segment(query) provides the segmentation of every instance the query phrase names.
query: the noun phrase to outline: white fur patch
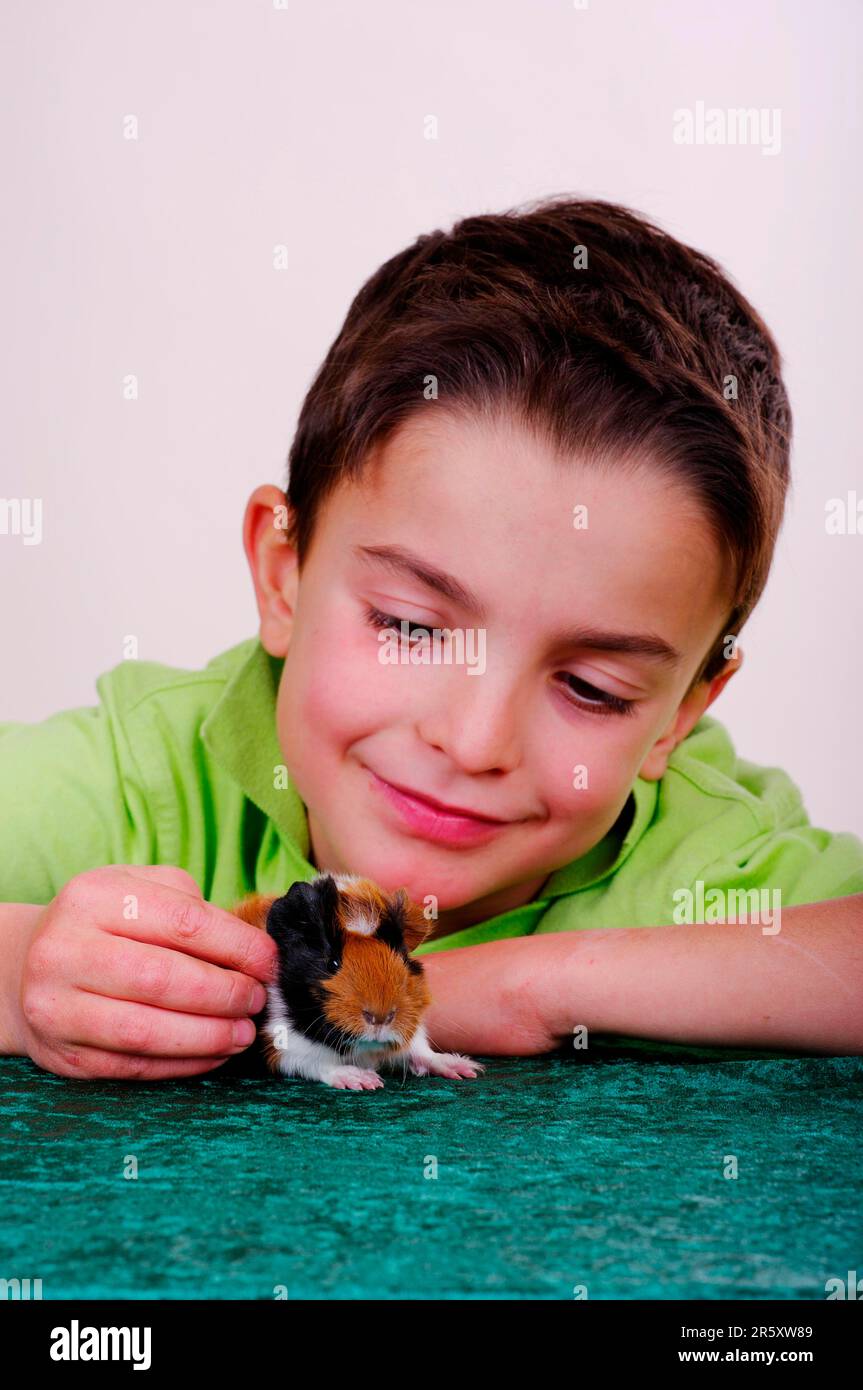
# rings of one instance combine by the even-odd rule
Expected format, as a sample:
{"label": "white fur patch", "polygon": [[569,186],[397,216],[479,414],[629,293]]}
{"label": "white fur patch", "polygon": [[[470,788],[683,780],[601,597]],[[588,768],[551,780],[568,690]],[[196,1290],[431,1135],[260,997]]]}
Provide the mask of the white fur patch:
{"label": "white fur patch", "polygon": [[[357,912],[345,920],[343,924],[345,929],[358,935],[367,936],[374,935],[379,924],[377,920],[371,917],[365,912]],[[353,874],[342,874],[332,875],[340,892],[344,891],[354,884],[362,881],[361,875]]]}
{"label": "white fur patch", "polygon": [[359,935],[370,936],[374,934],[379,924],[377,920],[370,919],[366,914],[356,914],[343,923],[345,930]]}

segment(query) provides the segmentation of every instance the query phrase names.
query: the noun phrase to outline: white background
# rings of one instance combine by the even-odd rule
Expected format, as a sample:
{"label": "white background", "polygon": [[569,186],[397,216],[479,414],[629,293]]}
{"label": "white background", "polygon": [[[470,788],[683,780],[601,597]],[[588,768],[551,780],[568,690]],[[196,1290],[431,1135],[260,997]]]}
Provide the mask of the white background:
{"label": "white background", "polygon": [[[640,210],[721,262],[770,324],[783,354],[795,418],[794,487],[769,589],[742,636],[744,667],[710,711],[728,726],[742,757],[784,767],[800,785],[813,823],[863,833],[860,725],[863,535],[827,536],[824,503],[863,485],[859,451],[861,230],[858,150],[862,7],[855,1],[593,0],[582,10],[567,0],[291,0],[280,10],[269,0],[41,0],[3,0],[0,87],[3,176],[0,497],[42,497],[44,541],[36,547],[0,534],[3,653],[0,720],[38,720],[59,709],[96,702],[95,676],[122,660],[124,634],[138,636],[141,657],[194,668],[256,630],[256,611],[239,533],[245,500],[258,482],[284,483],[284,463],[302,398],[358,287],[380,263],[423,231],[555,193],[611,198]],[[781,154],[771,158],[752,146],[679,146],[672,141],[673,111],[699,102],[722,108],[781,108]],[[137,373],[141,399],[123,401],[122,378]],[[272,268],[275,244],[288,246],[288,271]],[[123,118],[138,118],[138,141],[123,139]],[[439,139],[424,139],[424,118],[437,116]]]}

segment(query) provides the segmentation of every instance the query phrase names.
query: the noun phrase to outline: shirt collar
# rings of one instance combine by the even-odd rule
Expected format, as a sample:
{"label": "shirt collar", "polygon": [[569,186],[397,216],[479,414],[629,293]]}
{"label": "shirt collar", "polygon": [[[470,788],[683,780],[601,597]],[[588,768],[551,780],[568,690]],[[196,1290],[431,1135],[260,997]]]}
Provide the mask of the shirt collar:
{"label": "shirt collar", "polygon": [[658,794],[658,783],[636,777],[629,796],[614,825],[592,850],[551,874],[541,889],[537,902],[577,891],[596,884],[615,873],[629,856],[649,825],[655,813]]}
{"label": "shirt collar", "polygon": [[[224,658],[236,657],[237,665],[201,728],[201,737],[207,749],[250,799],[273,821],[290,855],[297,877],[308,881],[318,873],[309,861],[310,843],[307,810],[286,769],[277,734],[275,714],[277,694],[285,658],[271,656],[256,637],[236,645]],[[548,876],[536,901],[544,901],[591,886],[617,871],[644,833],[656,810],[658,783],[637,778],[620,816],[606,836],[588,852]]]}
{"label": "shirt collar", "polygon": [[243,791],[273,822],[297,869],[297,878],[310,879],[318,872],[309,862],[310,841],[306,807],[287,773],[276,730],[276,698],[285,658],[270,656],[257,637],[241,643],[225,654],[226,661],[233,656],[238,663],[209,714],[201,725],[201,738],[213,757]]}

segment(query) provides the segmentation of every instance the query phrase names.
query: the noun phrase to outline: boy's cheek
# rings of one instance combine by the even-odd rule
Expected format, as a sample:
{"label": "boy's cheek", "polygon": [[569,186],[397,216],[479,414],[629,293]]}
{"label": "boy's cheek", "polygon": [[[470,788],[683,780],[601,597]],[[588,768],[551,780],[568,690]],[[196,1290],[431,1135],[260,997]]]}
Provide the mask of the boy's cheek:
{"label": "boy's cheek", "polygon": [[279,714],[280,737],[283,750],[287,753],[289,747],[310,752],[341,751],[398,719],[399,705],[392,681],[385,679],[388,673],[376,663],[370,670],[368,662],[350,662],[339,655],[338,644],[321,643],[320,655],[312,665],[294,671],[284,691]]}
{"label": "boy's cheek", "polygon": [[536,768],[541,778],[547,804],[553,809],[556,816],[563,819],[592,813],[612,794],[613,772],[607,756],[598,757],[588,737],[582,735],[567,740],[557,739],[549,746],[537,751]]}
{"label": "boy's cheek", "polygon": [[604,751],[601,756],[592,756],[588,748],[583,745],[571,752],[565,762],[559,757],[546,769],[546,804],[559,824],[572,826],[574,832],[591,827],[602,835],[614,824],[629,795],[636,774],[629,775],[631,758],[623,757],[619,765]]}

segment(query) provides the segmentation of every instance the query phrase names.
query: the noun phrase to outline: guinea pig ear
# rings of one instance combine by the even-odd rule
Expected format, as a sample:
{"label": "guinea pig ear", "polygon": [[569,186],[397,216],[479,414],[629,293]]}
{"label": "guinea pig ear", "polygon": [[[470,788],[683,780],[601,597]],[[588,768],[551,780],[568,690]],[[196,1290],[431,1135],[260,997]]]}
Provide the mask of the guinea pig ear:
{"label": "guinea pig ear", "polygon": [[400,888],[393,896],[381,916],[381,922],[376,935],[397,950],[400,943],[409,951],[422,943],[431,931],[432,925],[423,915],[422,910],[409,899],[404,889]]}
{"label": "guinea pig ear", "polygon": [[336,943],[339,934],[338,923],[339,893],[332,875],[324,875],[311,882],[296,881],[286,895],[273,901],[267,920],[267,930],[277,938],[290,934],[298,935],[310,946],[316,949],[327,949]]}

